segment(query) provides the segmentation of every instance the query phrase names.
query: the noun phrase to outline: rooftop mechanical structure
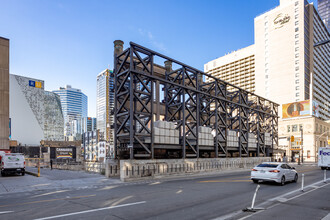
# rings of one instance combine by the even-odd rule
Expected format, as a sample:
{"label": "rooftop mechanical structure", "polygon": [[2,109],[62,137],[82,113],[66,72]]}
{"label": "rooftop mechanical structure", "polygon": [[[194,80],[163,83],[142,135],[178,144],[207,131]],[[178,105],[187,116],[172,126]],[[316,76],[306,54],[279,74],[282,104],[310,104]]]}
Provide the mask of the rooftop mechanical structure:
{"label": "rooftop mechanical structure", "polygon": [[[120,159],[127,158],[133,159],[140,158],[146,159],[167,158],[233,157],[270,156],[274,146],[278,145],[278,104],[207,74],[183,63],[132,42],[127,49],[123,50],[123,42],[117,39],[114,43],[115,106],[114,111],[114,145],[115,157]],[[214,79],[208,83],[204,82],[205,76]]]}

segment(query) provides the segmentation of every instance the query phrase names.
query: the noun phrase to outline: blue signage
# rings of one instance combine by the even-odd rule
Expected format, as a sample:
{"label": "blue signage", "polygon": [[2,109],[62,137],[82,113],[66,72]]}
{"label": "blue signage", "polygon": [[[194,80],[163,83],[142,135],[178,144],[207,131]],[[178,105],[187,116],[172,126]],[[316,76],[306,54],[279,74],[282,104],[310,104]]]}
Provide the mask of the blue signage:
{"label": "blue signage", "polygon": [[29,86],[34,87],[35,87],[35,81],[29,80]]}

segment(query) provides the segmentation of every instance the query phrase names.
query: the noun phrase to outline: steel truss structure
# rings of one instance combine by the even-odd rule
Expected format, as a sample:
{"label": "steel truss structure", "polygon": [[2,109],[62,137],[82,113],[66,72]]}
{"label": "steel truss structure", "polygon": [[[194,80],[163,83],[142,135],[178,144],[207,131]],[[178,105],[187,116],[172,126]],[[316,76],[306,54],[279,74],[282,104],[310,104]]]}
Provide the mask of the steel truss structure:
{"label": "steel truss structure", "polygon": [[[268,156],[272,151],[274,145],[278,145],[278,104],[216,78],[192,67],[166,56],[134,43],[130,41],[130,47],[123,51],[115,52],[114,59],[115,89],[114,128],[115,151],[118,158],[129,157],[130,159],[137,158],[158,158],[167,157],[171,154],[163,154],[159,152],[176,152],[176,157],[186,158],[241,156]],[[174,122],[180,133],[180,144],[175,146],[154,144],[153,127],[157,112],[162,111],[165,121]],[[214,146],[199,146],[199,126],[212,127],[214,135]],[[227,146],[228,130],[235,130],[238,135],[238,147]],[[257,141],[257,147],[249,147],[249,133],[253,134]],[[271,145],[266,145],[265,138],[265,133],[270,133]],[[165,66],[156,64],[154,60],[165,60]],[[159,92],[159,87],[154,87],[158,84],[163,85],[163,92]],[[162,103],[159,98],[162,94],[164,98]],[[202,80],[207,76],[209,83]],[[172,66],[178,67],[173,71]],[[146,143],[147,138],[152,141]]]}

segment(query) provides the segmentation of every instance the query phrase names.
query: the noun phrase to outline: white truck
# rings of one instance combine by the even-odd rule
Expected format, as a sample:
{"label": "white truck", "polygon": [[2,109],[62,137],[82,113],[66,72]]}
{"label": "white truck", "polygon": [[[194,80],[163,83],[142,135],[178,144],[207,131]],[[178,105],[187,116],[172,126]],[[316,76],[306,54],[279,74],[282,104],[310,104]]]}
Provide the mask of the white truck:
{"label": "white truck", "polygon": [[13,174],[17,173],[20,174],[25,175],[25,159],[23,154],[15,153],[8,153],[0,152],[0,167],[1,175],[4,176],[8,174]]}
{"label": "white truck", "polygon": [[322,168],[320,169],[325,169],[330,168],[330,147],[321,147],[319,148],[318,157],[318,166]]}

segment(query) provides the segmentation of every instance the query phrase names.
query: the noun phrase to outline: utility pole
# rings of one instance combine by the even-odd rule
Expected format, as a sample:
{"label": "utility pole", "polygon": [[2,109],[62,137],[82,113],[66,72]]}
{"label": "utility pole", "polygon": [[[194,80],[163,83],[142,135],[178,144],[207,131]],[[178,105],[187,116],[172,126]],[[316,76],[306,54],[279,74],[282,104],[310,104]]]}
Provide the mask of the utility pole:
{"label": "utility pole", "polygon": [[40,177],[40,167],[41,153],[41,146],[39,146],[39,154],[38,167],[38,175],[36,176]]}
{"label": "utility pole", "polygon": [[303,146],[303,127],[301,124],[300,128],[301,134],[301,140],[300,145],[301,143],[301,149],[302,157],[301,161],[303,164],[304,158],[303,160],[304,155]]}

